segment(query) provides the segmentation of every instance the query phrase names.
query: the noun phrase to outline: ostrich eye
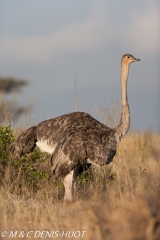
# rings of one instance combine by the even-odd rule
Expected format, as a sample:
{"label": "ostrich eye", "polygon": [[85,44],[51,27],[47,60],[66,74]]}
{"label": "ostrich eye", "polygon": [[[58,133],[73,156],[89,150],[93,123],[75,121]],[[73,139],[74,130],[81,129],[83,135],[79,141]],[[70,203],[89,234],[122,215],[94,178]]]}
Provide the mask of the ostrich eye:
{"label": "ostrich eye", "polygon": [[127,58],[130,58],[130,56],[127,56]]}

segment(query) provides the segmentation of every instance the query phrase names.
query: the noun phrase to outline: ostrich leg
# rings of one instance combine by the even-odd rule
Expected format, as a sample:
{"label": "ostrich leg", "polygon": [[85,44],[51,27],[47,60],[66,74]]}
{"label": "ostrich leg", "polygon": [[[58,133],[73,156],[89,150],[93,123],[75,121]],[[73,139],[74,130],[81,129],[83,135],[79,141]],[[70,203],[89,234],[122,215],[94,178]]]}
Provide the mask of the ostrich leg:
{"label": "ostrich leg", "polygon": [[74,170],[73,170],[68,174],[67,175],[64,179],[63,183],[65,188],[64,203],[68,203],[72,202],[72,194],[73,180]]}

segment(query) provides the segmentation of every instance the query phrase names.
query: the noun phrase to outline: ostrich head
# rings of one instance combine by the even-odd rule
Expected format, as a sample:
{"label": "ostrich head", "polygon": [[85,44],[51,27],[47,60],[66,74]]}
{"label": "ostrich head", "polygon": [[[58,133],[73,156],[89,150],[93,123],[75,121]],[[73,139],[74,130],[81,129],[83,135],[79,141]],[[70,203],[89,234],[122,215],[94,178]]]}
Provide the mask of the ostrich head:
{"label": "ostrich head", "polygon": [[126,64],[129,65],[133,62],[138,61],[140,61],[140,59],[134,57],[133,55],[129,54],[125,54],[124,56],[123,54],[122,60],[122,64]]}

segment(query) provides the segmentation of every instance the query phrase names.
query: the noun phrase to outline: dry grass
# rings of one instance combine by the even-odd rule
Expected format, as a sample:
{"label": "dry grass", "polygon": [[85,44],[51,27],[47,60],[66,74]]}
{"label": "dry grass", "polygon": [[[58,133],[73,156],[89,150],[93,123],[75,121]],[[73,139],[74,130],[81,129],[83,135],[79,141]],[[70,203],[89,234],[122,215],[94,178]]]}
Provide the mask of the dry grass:
{"label": "dry grass", "polygon": [[[76,235],[73,238],[89,240],[93,239],[102,240],[100,239],[112,240],[160,240],[160,149],[159,144],[160,140],[160,136],[149,131],[144,133],[136,132],[132,132],[128,134],[119,147],[118,152],[113,162],[97,173],[99,175],[94,178],[85,174],[81,177],[77,179],[77,190],[74,194],[74,200],[73,204],[64,206],[62,202],[64,190],[62,184],[53,177],[45,181],[41,179],[36,191],[32,188],[27,188],[24,180],[21,176],[22,169],[19,167],[17,171],[13,170],[12,165],[7,165],[0,187],[0,211],[1,215],[0,224],[0,233],[6,230],[8,234],[12,231],[17,231],[17,237],[13,239],[20,239],[19,235],[21,231],[25,232],[23,239],[28,239],[26,233],[31,230],[31,239],[34,239],[34,235],[36,231],[59,231],[67,234],[71,231],[85,231],[83,237]],[[48,173],[49,170],[47,164],[43,162],[38,167],[43,169]],[[52,235],[53,239],[60,239],[64,238],[69,239],[68,237],[56,237],[56,235]],[[36,239],[44,238],[46,232],[42,236]],[[10,239],[9,236],[3,239]],[[46,238],[44,239],[50,239],[51,237]]]}

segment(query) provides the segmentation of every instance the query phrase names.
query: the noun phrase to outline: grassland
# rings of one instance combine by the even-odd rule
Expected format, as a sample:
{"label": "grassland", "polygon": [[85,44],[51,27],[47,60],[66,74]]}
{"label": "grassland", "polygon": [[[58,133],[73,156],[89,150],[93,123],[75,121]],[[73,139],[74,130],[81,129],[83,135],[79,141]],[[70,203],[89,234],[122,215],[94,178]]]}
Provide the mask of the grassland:
{"label": "grassland", "polygon": [[[114,161],[108,165],[99,169],[95,172],[85,173],[77,178],[77,188],[74,192],[74,200],[72,204],[66,206],[62,203],[64,191],[61,181],[50,175],[50,169],[48,165],[48,155],[40,153],[37,149],[31,154],[20,159],[10,156],[9,149],[16,133],[13,129],[7,126],[0,127],[0,229],[0,233],[7,231],[8,235],[4,239],[20,239],[23,235],[23,239],[39,239],[43,238],[48,239],[70,239],[100,240],[104,239],[109,240],[160,240],[160,139],[160,135],[155,134],[151,131],[141,132],[130,132],[121,143]],[[47,232],[58,231],[64,235],[58,236],[52,232],[52,236],[45,237]],[[83,235],[78,236],[78,232],[85,231]],[[10,235],[12,233],[16,234],[14,236]],[[33,234],[38,234],[41,232],[39,236]],[[73,233],[73,237],[67,237],[72,235]]]}

